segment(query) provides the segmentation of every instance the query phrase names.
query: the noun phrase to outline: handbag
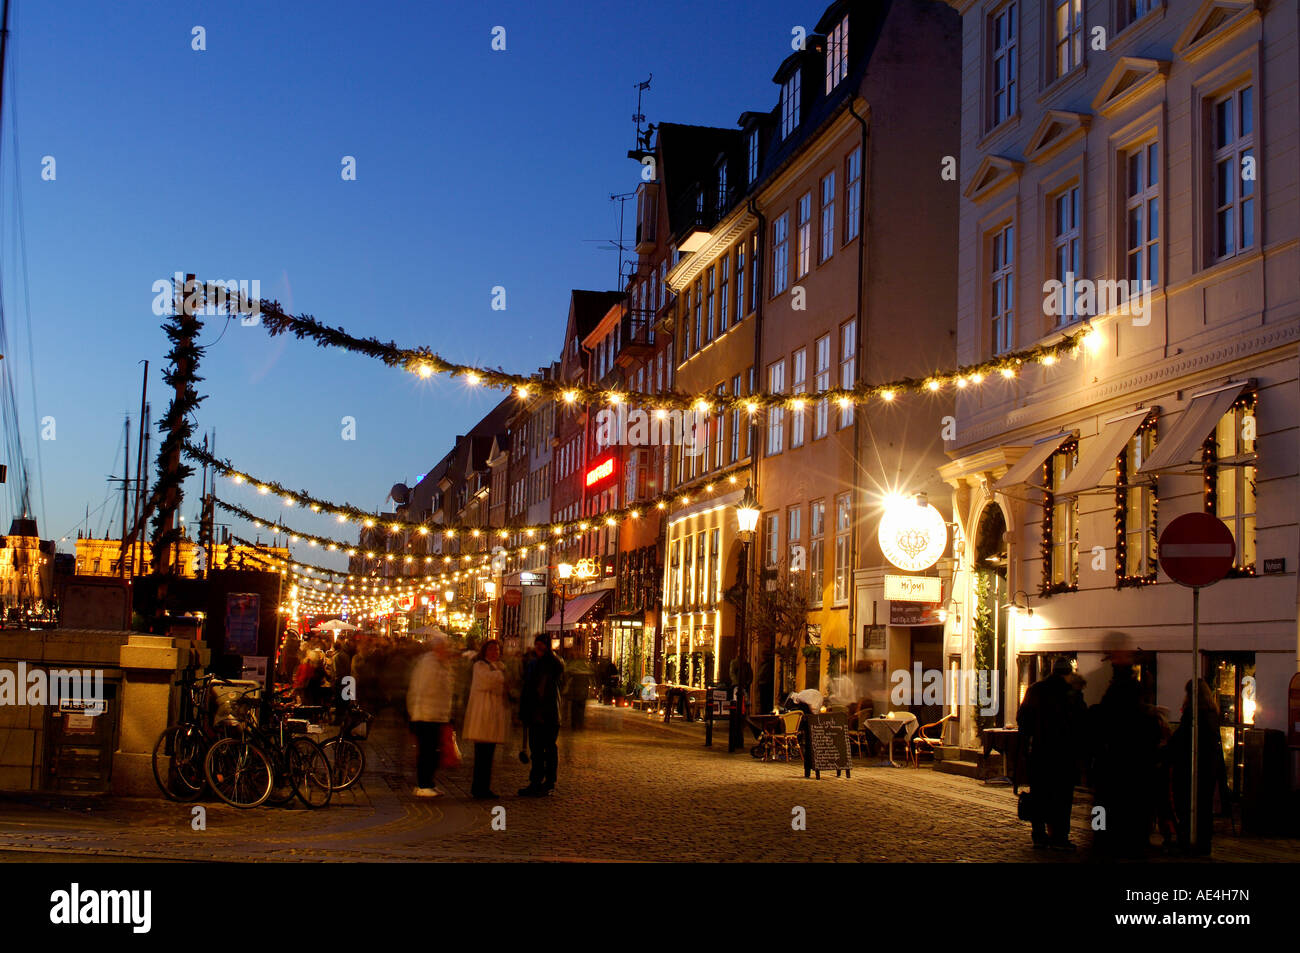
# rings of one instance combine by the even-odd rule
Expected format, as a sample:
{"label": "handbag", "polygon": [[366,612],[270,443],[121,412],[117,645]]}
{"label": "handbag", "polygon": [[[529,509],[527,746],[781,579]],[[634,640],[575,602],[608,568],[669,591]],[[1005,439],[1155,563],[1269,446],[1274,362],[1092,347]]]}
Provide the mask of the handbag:
{"label": "handbag", "polygon": [[462,758],[455,734],[454,727],[449,723],[443,724],[439,767],[454,768],[461,766]]}
{"label": "handbag", "polygon": [[1033,821],[1033,812],[1032,793],[1029,789],[1019,793],[1018,798],[1018,806],[1017,811],[1019,820],[1024,821]]}

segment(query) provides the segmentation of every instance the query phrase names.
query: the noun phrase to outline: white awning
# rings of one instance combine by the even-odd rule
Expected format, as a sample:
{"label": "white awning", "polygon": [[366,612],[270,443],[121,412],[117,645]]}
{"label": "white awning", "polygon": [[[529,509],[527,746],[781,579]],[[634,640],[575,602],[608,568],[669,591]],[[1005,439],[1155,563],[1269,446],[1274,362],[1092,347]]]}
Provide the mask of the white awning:
{"label": "white awning", "polygon": [[1058,499],[1097,489],[1112,472],[1119,455],[1142,423],[1151,412],[1151,408],[1144,408],[1108,421],[1096,440],[1090,442],[1088,453],[1066,477],[1059,488],[1054,492],[1054,497]]}
{"label": "white awning", "polygon": [[1139,469],[1140,474],[1151,475],[1163,470],[1187,468],[1200,464],[1203,444],[1218,422],[1244,390],[1250,386],[1250,382],[1239,382],[1193,395],[1191,401],[1169,433],[1160,440],[1151,456]]}
{"label": "white awning", "polygon": [[1010,467],[1006,473],[993,487],[997,490],[1004,490],[1023,485],[1027,485],[1042,488],[1041,469],[1046,460],[1064,443],[1076,435],[1071,431],[1065,431],[1036,441],[1017,462]]}

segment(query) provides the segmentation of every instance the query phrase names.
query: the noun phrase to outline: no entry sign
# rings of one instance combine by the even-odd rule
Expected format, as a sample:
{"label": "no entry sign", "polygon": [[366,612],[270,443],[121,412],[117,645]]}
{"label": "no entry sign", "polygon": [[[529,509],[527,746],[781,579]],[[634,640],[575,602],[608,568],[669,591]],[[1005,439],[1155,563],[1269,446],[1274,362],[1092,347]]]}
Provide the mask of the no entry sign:
{"label": "no entry sign", "polygon": [[1232,568],[1236,553],[1235,541],[1224,522],[1214,515],[1195,512],[1176,517],[1160,535],[1158,547],[1160,565],[1174,581],[1189,587],[1203,587],[1223,579]]}

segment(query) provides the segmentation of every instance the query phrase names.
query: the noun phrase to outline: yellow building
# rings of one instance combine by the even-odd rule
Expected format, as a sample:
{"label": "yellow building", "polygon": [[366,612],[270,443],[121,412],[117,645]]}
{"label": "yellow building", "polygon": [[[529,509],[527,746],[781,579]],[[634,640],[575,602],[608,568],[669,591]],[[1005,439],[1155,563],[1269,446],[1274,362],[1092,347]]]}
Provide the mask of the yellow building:
{"label": "yellow building", "polygon": [[53,592],[54,542],[40,540],[35,520],[14,519],[8,536],[0,536],[0,603],[5,607],[23,607],[40,611]]}
{"label": "yellow building", "polygon": [[[88,576],[117,576],[121,542],[117,539],[78,538],[76,542],[76,574]],[[213,569],[240,568],[241,561],[244,568],[269,568],[266,560],[290,558],[287,547],[256,547],[214,542],[212,549]],[[196,577],[204,565],[205,555],[197,542],[184,538],[179,544],[179,575],[186,577]],[[145,541],[141,560],[141,547],[137,545],[134,567],[129,556],[125,575],[148,574],[152,565],[152,546]]]}

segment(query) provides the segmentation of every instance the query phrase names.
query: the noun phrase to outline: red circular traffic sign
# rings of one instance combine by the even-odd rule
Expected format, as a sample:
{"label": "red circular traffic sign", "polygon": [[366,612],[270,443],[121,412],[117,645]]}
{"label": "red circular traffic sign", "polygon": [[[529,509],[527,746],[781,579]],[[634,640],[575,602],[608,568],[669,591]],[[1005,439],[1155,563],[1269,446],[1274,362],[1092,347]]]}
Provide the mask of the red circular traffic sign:
{"label": "red circular traffic sign", "polygon": [[1159,536],[1158,555],[1160,565],[1173,581],[1189,587],[1203,587],[1219,581],[1233,568],[1236,552],[1235,540],[1225,523],[1216,516],[1199,511],[1178,516]]}
{"label": "red circular traffic sign", "polygon": [[522,591],[517,588],[510,588],[505,590],[503,599],[506,606],[511,607],[518,607],[522,601]]}

